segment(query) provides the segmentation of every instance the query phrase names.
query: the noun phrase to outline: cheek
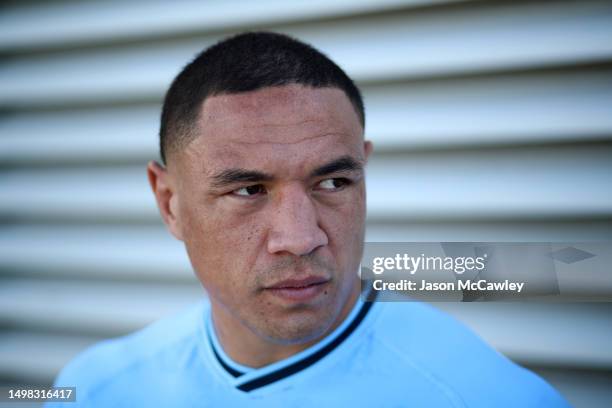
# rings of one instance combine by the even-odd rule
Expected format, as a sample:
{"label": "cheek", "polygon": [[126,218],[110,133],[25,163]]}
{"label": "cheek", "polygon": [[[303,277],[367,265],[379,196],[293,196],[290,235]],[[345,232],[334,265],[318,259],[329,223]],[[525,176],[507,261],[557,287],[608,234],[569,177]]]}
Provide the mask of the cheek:
{"label": "cheek", "polygon": [[339,263],[338,267],[345,267],[352,268],[354,263],[359,263],[360,259],[355,260],[363,246],[365,215],[365,196],[362,189],[349,196],[341,204],[333,206],[321,206],[320,210],[322,226],[328,234],[330,249],[334,254]]}
{"label": "cheek", "polygon": [[184,234],[184,242],[194,270],[205,288],[210,292],[219,294],[224,297],[247,290],[252,286],[253,277],[250,271],[257,254],[257,249],[260,244],[262,228],[255,222],[247,217],[240,220],[218,208],[211,208],[191,206],[183,209],[185,223]]}

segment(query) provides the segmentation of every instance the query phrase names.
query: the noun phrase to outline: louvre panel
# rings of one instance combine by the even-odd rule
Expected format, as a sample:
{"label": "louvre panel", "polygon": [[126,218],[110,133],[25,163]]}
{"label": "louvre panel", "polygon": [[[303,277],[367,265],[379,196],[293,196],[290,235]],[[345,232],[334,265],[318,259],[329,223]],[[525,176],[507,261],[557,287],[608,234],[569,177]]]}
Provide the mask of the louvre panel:
{"label": "louvre panel", "polygon": [[[358,81],[366,99],[367,134],[376,148],[368,167],[368,241],[540,241],[569,242],[612,240],[612,1],[532,1],[356,0],[293,2],[266,0],[259,2],[155,2],[98,1],[7,2],[0,14],[0,383],[49,383],[66,361],[92,342],[134,331],[205,296],[192,271],[181,242],[174,240],[161,224],[145,174],[146,161],[156,158],[161,97],[173,77],[194,54],[223,36],[249,29],[275,29],[309,41],[332,57]],[[611,309],[609,304],[494,304],[437,304],[464,321],[505,355],[541,373],[577,406],[603,406],[612,399]]]}

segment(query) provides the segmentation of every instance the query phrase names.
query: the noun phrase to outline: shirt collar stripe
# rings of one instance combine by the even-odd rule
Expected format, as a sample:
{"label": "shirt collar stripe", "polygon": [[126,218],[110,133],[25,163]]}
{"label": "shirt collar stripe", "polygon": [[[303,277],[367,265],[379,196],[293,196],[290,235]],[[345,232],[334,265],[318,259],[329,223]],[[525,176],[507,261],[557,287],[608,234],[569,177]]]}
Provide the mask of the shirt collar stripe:
{"label": "shirt collar stripe", "polygon": [[364,319],[373,305],[373,302],[367,302],[362,307],[358,314],[348,327],[333,340],[321,349],[309,356],[305,358],[278,370],[238,385],[237,388],[243,391],[248,392],[253,390],[270,384],[280,380],[305,369],[319,361],[341,344],[344,340],[350,336]]}
{"label": "shirt collar stripe", "polygon": [[210,336],[208,336],[210,345],[215,357],[217,360],[226,371],[234,377],[239,377],[243,375],[244,373],[233,368],[227,364],[224,360],[218,353],[215,346],[213,344],[210,340]]}

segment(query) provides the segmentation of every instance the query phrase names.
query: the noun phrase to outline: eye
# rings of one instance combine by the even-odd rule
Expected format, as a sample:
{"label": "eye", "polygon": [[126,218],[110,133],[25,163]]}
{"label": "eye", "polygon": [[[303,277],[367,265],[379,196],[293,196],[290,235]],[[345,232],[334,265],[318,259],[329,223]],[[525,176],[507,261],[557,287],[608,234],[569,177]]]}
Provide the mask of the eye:
{"label": "eye", "polygon": [[325,179],[318,183],[317,187],[322,190],[329,191],[334,191],[339,190],[351,183],[351,181],[345,178],[331,178],[329,179]]}
{"label": "eye", "polygon": [[242,197],[252,197],[260,194],[264,194],[265,193],[265,189],[263,185],[259,184],[255,185],[253,185],[240,188],[232,191],[231,193],[234,195]]}

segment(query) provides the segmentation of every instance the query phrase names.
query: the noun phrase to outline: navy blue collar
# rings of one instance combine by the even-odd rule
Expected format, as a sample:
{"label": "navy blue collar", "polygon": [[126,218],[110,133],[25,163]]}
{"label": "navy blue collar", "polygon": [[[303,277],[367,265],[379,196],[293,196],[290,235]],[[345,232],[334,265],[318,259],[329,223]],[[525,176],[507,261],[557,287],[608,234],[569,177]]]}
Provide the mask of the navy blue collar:
{"label": "navy blue collar", "polygon": [[[240,391],[248,392],[271,384],[301,371],[311,366],[325,357],[338,347],[356,330],[366,317],[372,307],[373,303],[369,297],[364,297],[367,302],[358,299],[354,308],[345,321],[326,338],[305,350],[293,356],[279,362],[271,364],[268,371],[264,368],[257,369],[241,366],[230,359],[223,351],[216,337],[211,316],[208,317],[207,336],[214,356],[220,365],[226,372],[237,380],[236,386]],[[257,371],[261,371],[261,375],[251,375]],[[240,381],[243,377],[245,381]]]}

